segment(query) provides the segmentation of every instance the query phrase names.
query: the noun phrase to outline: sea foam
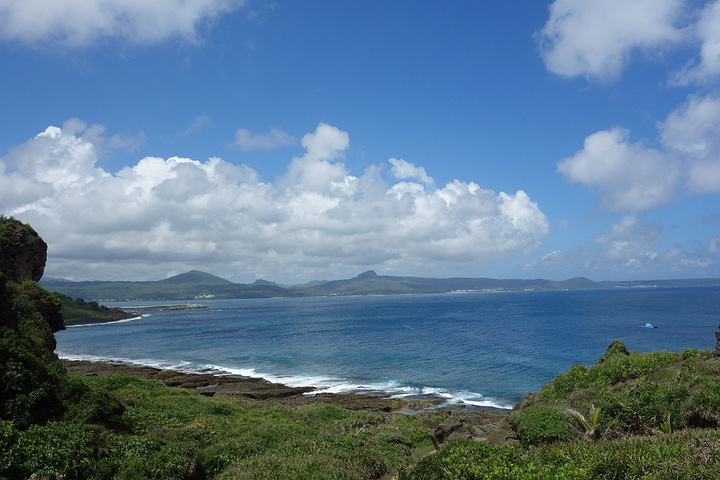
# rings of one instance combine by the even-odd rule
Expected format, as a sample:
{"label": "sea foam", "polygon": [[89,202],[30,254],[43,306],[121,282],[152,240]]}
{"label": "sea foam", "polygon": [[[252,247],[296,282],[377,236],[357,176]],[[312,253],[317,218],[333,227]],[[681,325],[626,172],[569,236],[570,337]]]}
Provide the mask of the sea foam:
{"label": "sea foam", "polygon": [[351,393],[402,399],[442,400],[431,408],[437,408],[464,405],[471,407],[502,409],[512,409],[513,405],[478,393],[470,392],[454,392],[439,388],[405,385],[400,381],[392,380],[376,383],[372,382],[360,384],[350,382],[344,379],[310,375],[281,375],[261,373],[251,368],[239,368],[210,364],[199,365],[184,361],[169,361],[150,359],[115,358],[91,355],[77,355],[57,351],[59,358],[74,361],[86,361],[122,365],[129,365],[177,371],[188,374],[209,374],[219,376],[236,376],[244,378],[257,378],[291,387],[311,387],[316,389],[303,395],[310,396],[321,394],[344,394]]}
{"label": "sea foam", "polygon": [[66,328],[88,327],[93,326],[98,326],[116,324],[125,323],[135,321],[149,316],[149,314],[143,314],[138,316],[120,320],[105,322],[92,323],[72,325],[67,325]]}

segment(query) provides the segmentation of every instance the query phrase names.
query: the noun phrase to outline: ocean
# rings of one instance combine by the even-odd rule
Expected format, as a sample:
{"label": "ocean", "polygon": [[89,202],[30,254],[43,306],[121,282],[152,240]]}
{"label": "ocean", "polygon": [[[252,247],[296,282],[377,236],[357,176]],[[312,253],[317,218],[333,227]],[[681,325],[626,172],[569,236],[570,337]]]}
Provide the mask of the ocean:
{"label": "ocean", "polygon": [[[695,288],[646,288],[579,291],[538,291],[413,295],[221,300],[192,301],[209,306],[205,309],[150,312],[128,321],[70,327],[55,334],[60,358],[123,362],[191,372],[203,371],[263,378],[292,386],[315,386],[319,392],[355,392],[444,399],[443,405],[463,404],[468,408],[511,408],[530,391],[535,391],[574,364],[593,365],[614,338],[635,351],[699,349],[713,349],[720,316],[720,287]],[[155,305],[169,302],[144,302],[109,306]],[[654,329],[641,328],[646,321],[659,327]]]}

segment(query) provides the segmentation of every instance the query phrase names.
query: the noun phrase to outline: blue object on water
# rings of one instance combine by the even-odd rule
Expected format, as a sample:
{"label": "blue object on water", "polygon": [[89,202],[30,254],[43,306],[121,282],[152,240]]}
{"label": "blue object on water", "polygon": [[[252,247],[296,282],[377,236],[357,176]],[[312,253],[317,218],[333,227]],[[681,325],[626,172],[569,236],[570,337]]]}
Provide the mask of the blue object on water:
{"label": "blue object on water", "polygon": [[658,328],[657,326],[650,323],[646,323],[641,327],[644,328]]}

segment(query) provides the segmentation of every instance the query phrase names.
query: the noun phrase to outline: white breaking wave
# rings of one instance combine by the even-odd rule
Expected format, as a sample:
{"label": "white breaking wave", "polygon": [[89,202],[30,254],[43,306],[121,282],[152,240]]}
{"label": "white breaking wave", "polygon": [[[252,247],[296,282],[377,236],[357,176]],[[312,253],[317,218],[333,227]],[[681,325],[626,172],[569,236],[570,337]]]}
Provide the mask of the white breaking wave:
{"label": "white breaking wave", "polygon": [[461,405],[476,407],[502,409],[512,409],[514,404],[473,392],[453,392],[442,388],[410,386],[396,380],[388,380],[383,382],[353,383],[343,379],[323,376],[305,375],[278,375],[262,373],[252,368],[240,368],[209,364],[200,365],[184,361],[170,361],[147,359],[112,358],[100,356],[68,354],[58,351],[59,358],[74,361],[86,361],[150,367],[190,374],[210,374],[220,376],[237,376],[247,378],[261,378],[270,382],[292,387],[311,387],[316,389],[305,394],[310,396],[326,393],[336,394],[353,393],[372,395],[382,395],[400,399],[418,398],[443,400],[432,408],[437,408]]}
{"label": "white breaking wave", "polygon": [[114,321],[95,323],[82,324],[74,325],[67,325],[66,328],[88,327],[93,326],[100,326],[105,325],[125,323],[130,322],[144,318],[150,315],[146,313],[147,314],[142,314],[138,316],[120,320]]}

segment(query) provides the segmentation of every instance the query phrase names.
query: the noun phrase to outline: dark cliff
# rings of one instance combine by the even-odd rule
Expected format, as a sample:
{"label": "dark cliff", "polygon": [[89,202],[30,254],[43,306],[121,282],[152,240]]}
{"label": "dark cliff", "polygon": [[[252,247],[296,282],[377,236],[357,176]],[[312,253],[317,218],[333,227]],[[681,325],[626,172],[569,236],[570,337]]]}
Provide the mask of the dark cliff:
{"label": "dark cliff", "polygon": [[52,332],[64,328],[61,315],[59,300],[36,283],[44,269],[47,246],[32,228],[14,219],[0,216],[0,366],[0,420],[9,421],[17,428],[24,429],[35,423],[42,423],[60,416],[64,407],[60,395],[65,377],[62,367],[53,352],[55,348],[55,339]]}
{"label": "dark cliff", "polygon": [[43,274],[47,257],[47,245],[32,227],[13,218],[0,217],[0,272],[10,284],[8,288],[17,296],[31,303],[34,308],[48,325],[53,333],[65,328],[60,312],[61,304],[59,300],[37,284]]}
{"label": "dark cliff", "polygon": [[37,282],[42,277],[47,258],[47,245],[33,228],[13,218],[0,217],[0,270],[9,281],[16,283],[28,280]]}

